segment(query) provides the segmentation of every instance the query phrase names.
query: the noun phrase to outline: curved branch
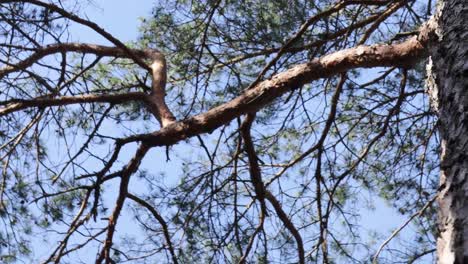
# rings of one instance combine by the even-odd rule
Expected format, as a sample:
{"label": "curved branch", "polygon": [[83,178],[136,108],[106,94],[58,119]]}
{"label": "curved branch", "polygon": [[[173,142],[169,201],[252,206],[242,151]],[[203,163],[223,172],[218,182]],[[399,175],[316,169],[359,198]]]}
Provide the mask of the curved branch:
{"label": "curved branch", "polygon": [[249,165],[249,170],[252,184],[253,184],[256,197],[260,202],[261,206],[262,213],[266,215],[265,194],[265,187],[262,179],[261,170],[258,164],[258,158],[251,135],[250,129],[251,131],[252,124],[255,118],[255,114],[248,114],[245,119],[240,128],[242,138],[244,141],[244,147],[248,157]]}
{"label": "curved branch", "polygon": [[[309,18],[306,22],[301,25],[296,34],[292,37],[281,47],[276,55],[262,70],[255,80],[247,89],[252,88],[260,82],[263,77],[271,67],[275,65],[276,63],[287,50],[289,48],[303,35],[310,26],[319,20],[341,10],[349,5],[361,4],[370,5],[384,5],[391,1],[364,1],[357,0],[353,1],[341,1],[334,6],[324,11]],[[401,1],[400,6],[407,1]]]}
{"label": "curved branch", "polygon": [[105,38],[116,46],[128,55],[128,57],[135,61],[138,65],[147,70],[150,71],[150,69],[146,63],[139,57],[134,53],[132,49],[128,48],[126,45],[106,31],[94,22],[81,18],[78,16],[67,11],[56,5],[36,0],[3,0],[2,3],[15,3],[17,2],[28,3],[45,8],[58,13],[63,16],[75,22],[90,28]]}
{"label": "curved branch", "polygon": [[[150,68],[152,75],[152,93],[148,96],[142,93],[127,93],[128,99],[123,95],[90,95],[75,97],[68,97],[41,99],[24,100],[15,102],[15,103],[0,110],[0,116],[28,107],[41,106],[54,106],[72,103],[93,102],[107,102],[118,103],[130,100],[145,100],[148,104],[149,109],[160,123],[162,127],[174,122],[176,119],[165,103],[165,89],[167,77],[167,69],[165,56],[157,50],[153,49],[132,49],[132,55],[151,60]],[[80,43],[58,43],[39,48],[29,57],[15,64],[8,65],[0,69],[0,79],[12,72],[25,69],[31,66],[36,62],[46,56],[57,53],[70,52],[75,52],[91,54],[99,56],[106,56],[124,58],[130,58],[131,56],[120,48],[99,45]]]}
{"label": "curved branch", "polygon": [[173,123],[154,133],[131,136],[120,140],[122,144],[137,141],[143,141],[152,146],[172,145],[184,139],[204,133],[208,133],[238,117],[244,114],[256,112],[282,95],[314,80],[328,77],[357,68],[384,67],[410,67],[427,55],[427,44],[433,36],[433,27],[429,24],[422,28],[419,35],[401,43],[390,45],[383,44],[368,46],[360,46],[336,52],[313,60],[307,63],[298,65],[267,80],[261,82],[253,88],[245,92],[232,100],[203,113],[182,121]]}
{"label": "curved branch", "polygon": [[278,216],[285,226],[291,233],[295,239],[297,244],[298,255],[300,264],[304,264],[305,262],[304,247],[302,239],[298,231],[292,222],[282,208],[282,207],[278,200],[274,197],[272,193],[267,190],[265,190],[265,198],[271,203],[275,210]]}
{"label": "curved branch", "polygon": [[169,233],[167,224],[163,217],[158,213],[154,207],[144,200],[128,192],[127,197],[130,199],[149,210],[154,217],[159,223],[162,227],[165,239],[171,255],[173,262],[173,263],[178,264],[178,261],[171,240]]}
{"label": "curved branch", "polygon": [[169,109],[165,101],[165,88],[167,80],[167,69],[166,62],[165,58],[163,54],[157,51],[153,52],[147,51],[148,57],[152,59],[152,62],[150,66],[152,70],[152,91],[148,98],[148,104],[150,109],[153,114],[157,119],[161,125],[162,128],[176,121],[175,117]]}
{"label": "curved branch", "polygon": [[[19,70],[23,70],[31,66],[39,60],[49,55],[57,53],[72,52],[92,54],[99,56],[103,56],[125,58],[131,58],[129,54],[121,49],[122,48],[100,45],[81,43],[59,43],[48,45],[34,49],[34,53],[25,59],[15,64],[8,65],[0,69],[0,79],[8,74]],[[151,50],[131,49],[132,54],[141,58],[154,56],[157,53],[162,55],[161,53],[155,50]],[[145,64],[147,69],[149,67]]]}

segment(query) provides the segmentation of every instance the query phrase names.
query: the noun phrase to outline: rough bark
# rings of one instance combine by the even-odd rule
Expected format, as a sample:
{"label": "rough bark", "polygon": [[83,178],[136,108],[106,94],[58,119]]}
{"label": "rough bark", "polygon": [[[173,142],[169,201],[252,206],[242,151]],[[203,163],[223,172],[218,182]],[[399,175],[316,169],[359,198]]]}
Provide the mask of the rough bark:
{"label": "rough bark", "polygon": [[453,0],[449,1],[440,1],[437,33],[439,37],[438,41],[434,42],[430,50],[432,59],[431,66],[430,81],[431,87],[429,91],[435,107],[439,114],[441,145],[441,164],[439,204],[439,234],[437,246],[438,263],[468,263],[468,183],[467,179],[468,173],[468,88],[468,28],[466,24],[468,20],[468,6],[466,0]]}

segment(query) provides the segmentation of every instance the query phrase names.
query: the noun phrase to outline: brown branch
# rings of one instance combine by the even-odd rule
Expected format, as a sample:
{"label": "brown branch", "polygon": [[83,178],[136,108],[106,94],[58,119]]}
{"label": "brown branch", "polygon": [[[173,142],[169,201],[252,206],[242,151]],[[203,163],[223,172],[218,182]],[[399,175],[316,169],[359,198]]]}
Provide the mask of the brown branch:
{"label": "brown branch", "polygon": [[151,111],[157,119],[162,127],[164,127],[176,121],[175,117],[169,109],[165,102],[165,89],[167,78],[167,69],[165,57],[162,53],[156,51],[151,53],[147,51],[147,53],[152,60],[150,67],[152,70],[152,91],[148,99],[149,107]]}
{"label": "brown branch", "polygon": [[88,94],[76,96],[65,96],[53,98],[44,98],[44,97],[32,99],[25,100],[21,99],[17,99],[11,100],[7,102],[5,107],[0,108],[0,117],[10,113],[32,107],[43,107],[58,106],[81,103],[110,103],[114,104],[126,102],[131,101],[148,101],[148,95],[144,93],[140,92],[128,92],[130,93],[116,94]]}
{"label": "brown branch", "polygon": [[[130,58],[129,54],[124,51],[120,48],[100,45],[81,43],[59,43],[55,44],[52,44],[34,49],[35,52],[31,55],[23,60],[16,63],[8,65],[0,69],[0,79],[8,74],[19,70],[23,70],[29,67],[39,60],[45,57],[56,53],[73,52],[97,55],[98,56],[114,57],[125,58]],[[151,56],[158,51],[150,50],[131,49],[132,54],[141,58],[151,57]]]}
{"label": "brown branch", "polygon": [[380,25],[380,24],[392,14],[409,2],[405,0],[406,1],[398,1],[394,4],[387,10],[381,14],[371,26],[364,34],[358,43],[360,45],[365,44],[366,41],[371,35]]}
{"label": "brown branch", "polygon": [[288,217],[275,197],[267,190],[266,190],[262,180],[261,173],[258,163],[258,158],[256,154],[250,133],[251,126],[255,116],[254,114],[248,114],[241,127],[242,136],[244,140],[245,150],[248,156],[250,174],[252,183],[253,183],[255,192],[258,199],[261,203],[260,225],[256,229],[250,240],[249,245],[244,255],[239,263],[244,263],[244,262],[253,243],[255,236],[263,227],[264,218],[266,214],[266,206],[264,201],[265,197],[273,206],[278,216],[285,226],[291,232],[297,243],[299,260],[300,264],[305,264],[304,249],[302,238],[292,222]]}
{"label": "brown branch", "polygon": [[[122,144],[116,144],[113,152],[110,158],[106,163],[104,167],[98,172],[93,174],[91,174],[92,176],[96,176],[96,179],[94,191],[94,200],[93,205],[91,211],[91,213],[95,222],[98,214],[98,207],[100,195],[101,185],[105,180],[104,177],[105,175],[110,169],[117,160],[119,155],[122,148]],[[75,178],[80,179],[85,178],[90,175],[84,175],[80,177]],[[118,175],[122,175],[123,174],[120,170]]]}
{"label": "brown branch", "polygon": [[260,217],[260,222],[254,231],[249,240],[249,242],[246,248],[246,249],[238,263],[239,264],[245,264],[248,256],[251,250],[255,240],[255,238],[258,234],[259,232],[263,230],[265,219],[265,215],[263,211],[260,213],[259,219]]}
{"label": "brown branch", "polygon": [[[344,28],[332,33],[328,33],[322,37],[323,39],[318,40],[305,44],[306,45],[296,47],[294,46],[284,49],[284,52],[292,53],[299,52],[307,50],[325,45],[328,41],[332,40],[347,34],[352,31],[372,23],[382,15],[386,12],[381,13],[383,14],[377,14],[369,16],[362,20],[352,24],[348,27]],[[209,72],[214,69],[218,69],[229,65],[241,62],[245,60],[265,55],[269,55],[273,53],[279,52],[281,48],[269,48],[256,52],[245,54],[232,58],[228,61],[212,65],[207,70],[200,72],[204,74]],[[172,82],[177,82],[183,79],[173,79]]]}
{"label": "brown branch", "polygon": [[72,156],[71,156],[62,168],[55,178],[60,178],[64,173],[70,164],[73,164],[78,157],[87,149],[88,149],[89,145],[91,142],[95,137],[104,121],[113,107],[111,104],[101,115],[101,116],[97,122],[94,127],[90,134],[88,135],[86,140],[81,146],[77,152]]}
{"label": "brown branch", "polygon": [[123,143],[142,141],[154,146],[172,145],[184,139],[200,134],[210,132],[219,127],[244,114],[256,112],[285,93],[314,80],[328,77],[357,68],[384,67],[410,67],[427,55],[427,44],[432,37],[432,28],[424,25],[420,34],[402,43],[389,45],[381,44],[369,46],[360,46],[336,52],[313,60],[307,63],[298,65],[267,80],[261,82],[256,86],[230,101],[208,111],[185,120],[173,123],[154,133],[131,136],[120,140]]}
{"label": "brown branch", "polygon": [[261,209],[260,214],[260,222],[252,235],[250,239],[247,247],[244,253],[239,262],[239,264],[245,263],[248,256],[253,245],[256,236],[263,228],[264,223],[266,214],[265,193],[265,187],[263,183],[261,174],[261,170],[258,163],[258,159],[252,139],[250,131],[253,122],[255,118],[255,112],[247,115],[245,119],[240,128],[242,138],[244,141],[245,152],[247,153],[249,164],[249,169],[251,181],[254,187],[255,194],[257,199],[259,200]]}
{"label": "brown branch", "polygon": [[[304,23],[301,26],[295,35],[286,42],[279,50],[275,57],[265,66],[257,77],[255,81],[251,83],[247,89],[251,89],[258,84],[266,73],[280,58],[283,54],[289,48],[305,33],[309,26],[321,19],[341,10],[349,5],[361,4],[370,5],[384,5],[391,1],[364,1],[357,0],[353,1],[341,1],[334,6],[322,12],[311,17]],[[401,2],[406,2],[405,0]]]}
{"label": "brown branch", "polygon": [[372,148],[381,138],[385,136],[390,126],[390,120],[399,113],[401,107],[404,101],[405,97],[405,90],[407,83],[407,71],[408,70],[404,69],[402,79],[400,85],[400,93],[395,104],[389,111],[383,122],[383,126],[378,134],[370,140],[366,147],[362,150],[360,155],[352,163],[348,169],[336,177],[336,181],[331,191],[329,191],[329,197],[333,197],[337,189],[340,184],[360,163],[365,159]]}
{"label": "brown branch", "polygon": [[[171,112],[165,102],[165,90],[167,75],[166,61],[164,55],[157,50],[151,49],[139,50],[141,49],[132,49],[132,54],[139,57],[151,60],[150,68],[152,75],[152,91],[150,95],[145,98],[145,95],[141,93],[131,93],[127,94],[130,100],[146,100],[149,109],[157,119],[163,127],[175,121],[175,117]],[[29,57],[15,64],[8,65],[0,70],[0,79],[10,73],[20,70],[24,70],[32,65],[43,57],[57,53],[74,52],[93,54],[101,57],[106,56],[125,58],[130,58],[129,53],[125,52],[121,48],[90,44],[76,43],[61,43],[59,44],[54,44],[39,48]],[[0,109],[0,116],[15,111],[28,107],[37,106],[47,106],[62,105],[62,102],[78,103],[83,102],[97,102],[92,99],[100,100],[99,97],[106,102],[111,102],[120,103],[126,96],[117,94],[116,98],[106,98],[106,96],[88,95],[84,97],[76,98],[69,97],[65,98],[47,99],[33,99],[29,101],[22,101],[23,104],[15,104],[11,106],[11,110],[5,109]],[[77,99],[77,101],[72,100]]]}
{"label": "brown branch", "polygon": [[247,153],[249,164],[249,170],[252,183],[253,184],[256,197],[260,202],[263,213],[265,213],[266,208],[264,200],[265,198],[265,188],[264,184],[262,180],[261,172],[260,168],[258,164],[258,159],[252,139],[250,131],[253,122],[255,118],[255,114],[248,114],[245,119],[240,128],[242,137],[244,141],[245,152]]}
{"label": "brown branch", "polygon": [[101,264],[104,260],[106,264],[111,263],[110,252],[113,242],[113,238],[117,222],[122,209],[126,198],[128,194],[128,187],[131,175],[136,172],[142,160],[149,149],[149,146],[145,144],[141,144],[134,156],[129,162],[123,171],[121,177],[121,181],[119,190],[119,194],[116,201],[114,209],[111,216],[109,217],[109,221],[107,234],[105,242],[100,254],[97,260],[96,259],[96,264]]}
{"label": "brown branch", "polygon": [[59,14],[75,22],[90,28],[105,38],[112,43],[121,50],[127,54],[128,58],[131,58],[136,63],[144,69],[150,71],[150,69],[146,63],[142,59],[123,43],[95,23],[85,19],[81,18],[76,15],[69,12],[63,9],[56,5],[36,0],[3,0],[2,3],[15,3],[17,2],[28,3],[42,7],[58,13]]}
{"label": "brown branch", "polygon": [[[35,0],[4,0],[3,3],[25,2],[45,8],[58,13],[63,16],[77,23],[87,26],[114,44],[117,47],[109,47],[96,45],[71,43],[65,44],[55,44],[38,49],[35,53],[26,59],[16,64],[8,65],[0,70],[0,80],[9,73],[27,68],[35,62],[45,56],[59,52],[63,53],[69,51],[88,53],[92,53],[101,56],[112,56],[129,58],[144,69],[153,73],[153,87],[150,103],[150,109],[161,124],[162,127],[175,121],[174,116],[168,108],[164,100],[165,94],[164,90],[166,82],[166,62],[163,54],[156,50],[137,50],[129,48],[123,43],[95,23],[77,16],[67,11],[56,5]],[[149,66],[144,62],[144,58],[148,58],[152,59],[151,66]]]}
{"label": "brown branch", "polygon": [[72,221],[68,230],[64,238],[60,242],[53,252],[49,257],[44,263],[47,263],[54,260],[54,263],[60,263],[61,258],[64,256],[63,252],[64,252],[68,244],[70,238],[78,229],[81,226],[90,218],[90,214],[81,219],[80,219],[83,214],[85,209],[87,206],[90,197],[91,191],[89,188],[85,196],[82,201],[80,208],[78,212]]}
{"label": "brown branch", "polygon": [[149,210],[154,217],[159,222],[162,227],[165,239],[171,255],[173,262],[173,263],[177,264],[178,262],[171,240],[169,233],[167,224],[163,217],[156,211],[156,209],[147,202],[140,198],[128,192],[127,197]]}
{"label": "brown branch", "polygon": [[[156,50],[145,49],[147,50],[133,50],[135,54],[146,58],[151,59],[152,85],[152,91],[150,95],[136,92],[116,95],[86,95],[71,97],[49,98],[39,98],[27,100],[14,99],[7,102],[0,102],[7,106],[4,108],[0,108],[0,116],[30,107],[43,107],[79,103],[105,102],[114,103],[120,103],[132,100],[140,100],[146,102],[150,110],[160,123],[162,127],[174,122],[176,119],[165,103],[165,90],[167,75],[166,61],[164,55]],[[109,56],[125,58],[128,56],[118,48],[89,44],[65,43],[63,44],[55,44],[38,49],[35,53],[26,59],[14,65],[7,66],[0,70],[0,79],[4,76],[14,71],[27,68],[40,59],[51,54],[63,52],[77,52],[94,54],[98,56]]]}
{"label": "brown branch", "polygon": [[281,204],[279,202],[267,189],[265,192],[265,198],[271,203],[275,210],[278,216],[285,226],[291,233],[295,239],[296,240],[299,260],[299,264],[304,264],[305,262],[304,248],[302,238],[294,225],[282,208]]}
{"label": "brown branch", "polygon": [[317,162],[315,174],[316,186],[316,197],[318,220],[319,218],[320,235],[318,245],[321,245],[324,263],[327,264],[329,263],[328,256],[327,233],[327,228],[328,216],[324,218],[322,211],[322,196],[321,185],[323,181],[321,170],[322,161],[322,157],[324,150],[324,145],[326,138],[329,134],[332,125],[335,120],[339,99],[345,82],[347,78],[346,73],[342,73],[337,85],[335,92],[332,97],[330,111],[320,138],[316,145],[314,146],[292,162],[293,163],[287,164],[291,167],[300,160],[311,153],[309,150],[318,149],[317,158]]}

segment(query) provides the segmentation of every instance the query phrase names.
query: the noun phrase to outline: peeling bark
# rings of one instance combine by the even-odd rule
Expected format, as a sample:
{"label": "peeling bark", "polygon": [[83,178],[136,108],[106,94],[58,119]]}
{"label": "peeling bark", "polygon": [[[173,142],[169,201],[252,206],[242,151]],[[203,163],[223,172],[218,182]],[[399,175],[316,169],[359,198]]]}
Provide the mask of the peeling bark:
{"label": "peeling bark", "polygon": [[438,107],[440,134],[442,143],[441,156],[441,165],[439,203],[439,234],[437,246],[438,263],[468,263],[468,138],[468,29],[466,25],[468,18],[468,6],[465,0],[454,0],[450,1],[440,1],[437,33],[440,38],[431,45],[430,53],[432,58],[432,71],[430,75],[430,96],[434,99],[433,106]]}

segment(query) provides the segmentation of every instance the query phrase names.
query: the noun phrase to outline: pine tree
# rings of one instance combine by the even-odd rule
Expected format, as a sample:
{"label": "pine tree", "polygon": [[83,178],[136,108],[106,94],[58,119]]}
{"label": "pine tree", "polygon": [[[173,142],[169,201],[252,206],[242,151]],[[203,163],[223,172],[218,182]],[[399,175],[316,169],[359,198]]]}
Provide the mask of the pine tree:
{"label": "pine tree", "polygon": [[[466,126],[467,40],[466,1],[397,0],[249,1],[214,0],[206,1],[156,1],[150,15],[142,21],[139,39],[125,44],[84,14],[85,1],[0,0],[0,157],[2,168],[0,179],[0,262],[95,263],[373,263],[417,262],[464,263],[468,253],[466,194]],[[385,203],[397,210],[406,221],[390,235],[384,228],[371,229],[395,217],[379,216],[378,221],[368,219],[370,207],[381,213]],[[106,40],[108,45],[75,41],[73,26],[91,30]],[[37,251],[46,251],[46,256],[37,256]]]}

